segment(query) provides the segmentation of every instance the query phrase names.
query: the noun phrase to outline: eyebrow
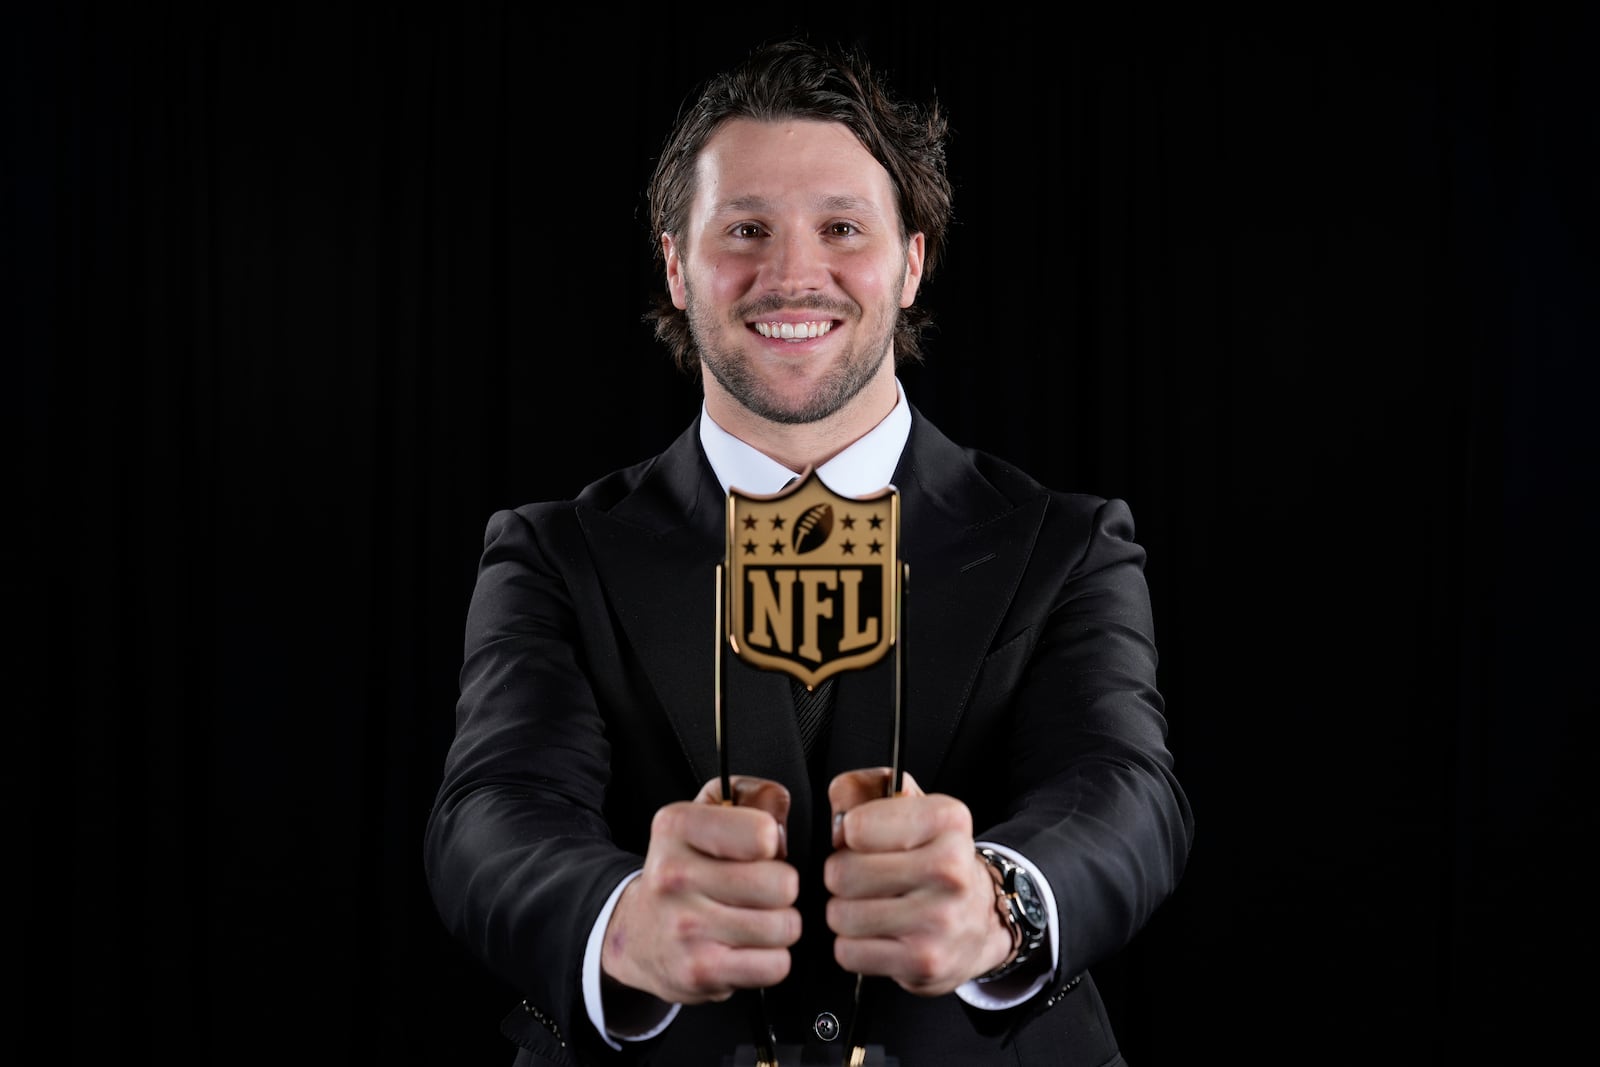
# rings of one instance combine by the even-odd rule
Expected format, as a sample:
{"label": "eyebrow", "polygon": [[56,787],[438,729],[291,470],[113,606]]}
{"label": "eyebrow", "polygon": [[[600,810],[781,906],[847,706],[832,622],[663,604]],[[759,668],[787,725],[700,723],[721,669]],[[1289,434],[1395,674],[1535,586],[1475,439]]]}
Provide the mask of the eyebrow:
{"label": "eyebrow", "polygon": [[[816,202],[816,207],[831,212],[846,212],[876,216],[879,212],[871,201],[850,194],[833,194],[819,198]],[[771,202],[764,197],[754,196],[740,196],[724,202],[717,209],[718,214],[753,212],[757,214],[771,209]]]}

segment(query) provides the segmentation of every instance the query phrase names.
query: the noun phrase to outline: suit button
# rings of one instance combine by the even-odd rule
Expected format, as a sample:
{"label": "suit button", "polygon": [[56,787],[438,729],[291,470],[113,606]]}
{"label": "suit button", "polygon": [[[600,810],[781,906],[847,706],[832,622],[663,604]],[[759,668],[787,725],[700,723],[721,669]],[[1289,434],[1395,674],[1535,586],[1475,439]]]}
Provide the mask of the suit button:
{"label": "suit button", "polygon": [[825,1042],[834,1041],[840,1034],[840,1025],[836,1016],[830,1012],[824,1011],[817,1016],[813,1025],[813,1029],[818,1038]]}

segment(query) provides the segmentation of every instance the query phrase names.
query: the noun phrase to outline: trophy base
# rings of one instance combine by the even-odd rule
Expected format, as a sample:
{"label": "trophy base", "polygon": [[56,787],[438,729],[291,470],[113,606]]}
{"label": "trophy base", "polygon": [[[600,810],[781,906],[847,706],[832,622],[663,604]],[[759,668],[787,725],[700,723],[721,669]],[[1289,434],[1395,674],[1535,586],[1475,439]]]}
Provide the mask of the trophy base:
{"label": "trophy base", "polygon": [[[802,1058],[806,1048],[800,1045],[778,1045],[775,1050],[779,1058],[779,1067],[846,1067],[846,1055],[848,1051],[841,1043],[819,1050],[812,1046],[810,1058]],[[756,1054],[753,1044],[745,1044],[737,1047],[731,1056],[724,1056],[719,1067],[756,1067]],[[866,1045],[866,1056],[861,1067],[900,1067],[898,1057],[888,1056],[882,1045]]]}

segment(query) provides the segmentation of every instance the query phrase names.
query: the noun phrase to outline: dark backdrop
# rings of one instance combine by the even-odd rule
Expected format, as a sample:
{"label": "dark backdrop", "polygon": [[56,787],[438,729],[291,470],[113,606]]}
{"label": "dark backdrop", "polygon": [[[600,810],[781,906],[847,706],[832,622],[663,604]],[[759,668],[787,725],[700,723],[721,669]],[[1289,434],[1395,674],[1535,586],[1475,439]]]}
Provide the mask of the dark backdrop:
{"label": "dark backdrop", "polygon": [[516,999],[444,939],[422,883],[420,834],[450,736],[462,625],[485,520],[493,509],[564,494],[669,442],[699,403],[639,318],[657,285],[641,191],[668,123],[692,85],[760,38],[796,28],[860,42],[914,96],[936,91],[952,119],[957,218],[947,261],[923,291],[937,318],[926,364],[903,372],[911,399],[956,438],[1006,456],[1052,485],[1128,499],[1147,547],[1173,744],[1199,827],[1182,887],[1101,981],[1132,1062],[1465,1063],[1537,1056],[1577,1033],[1593,906],[1579,871],[1596,838],[1580,734],[1594,714],[1593,395],[1596,17],[1475,1],[1403,15],[1331,5],[1286,18],[1067,10],[1051,17],[855,5],[806,15],[667,5],[557,13],[531,4],[14,5],[4,23],[3,253],[14,544],[13,839],[23,1034],[44,1061],[509,1063],[496,1021]]}

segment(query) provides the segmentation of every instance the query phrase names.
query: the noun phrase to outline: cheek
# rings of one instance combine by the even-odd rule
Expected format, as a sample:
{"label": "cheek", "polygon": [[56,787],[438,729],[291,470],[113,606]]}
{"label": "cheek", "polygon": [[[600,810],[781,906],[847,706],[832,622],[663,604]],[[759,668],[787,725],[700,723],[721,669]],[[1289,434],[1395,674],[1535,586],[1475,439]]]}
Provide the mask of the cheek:
{"label": "cheek", "polygon": [[755,273],[748,263],[735,259],[709,262],[697,279],[710,299],[721,304],[727,304],[744,296],[753,285]]}
{"label": "cheek", "polygon": [[900,264],[886,263],[862,263],[853,266],[841,276],[847,290],[853,294],[858,302],[864,306],[886,300],[892,300],[898,304],[901,296],[903,272]]}

